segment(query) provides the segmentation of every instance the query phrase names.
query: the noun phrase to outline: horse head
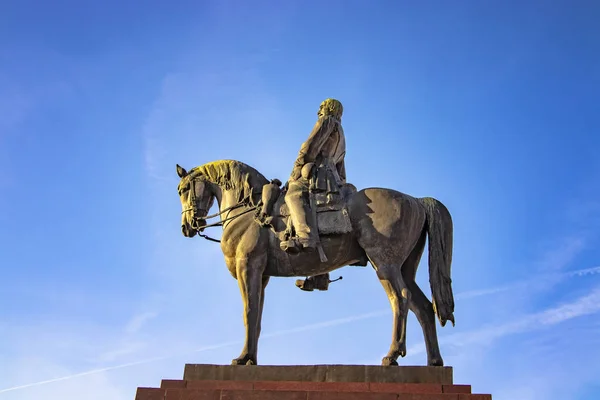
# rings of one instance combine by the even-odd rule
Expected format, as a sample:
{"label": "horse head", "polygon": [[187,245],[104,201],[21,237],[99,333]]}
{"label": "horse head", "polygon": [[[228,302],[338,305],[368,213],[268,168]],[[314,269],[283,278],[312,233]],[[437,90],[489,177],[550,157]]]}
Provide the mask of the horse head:
{"label": "horse head", "polygon": [[181,229],[184,236],[190,238],[203,231],[206,224],[206,217],[213,204],[215,196],[211,189],[210,183],[205,176],[199,173],[189,172],[177,164],[177,174],[181,179],[178,188],[178,192],[182,206]]}

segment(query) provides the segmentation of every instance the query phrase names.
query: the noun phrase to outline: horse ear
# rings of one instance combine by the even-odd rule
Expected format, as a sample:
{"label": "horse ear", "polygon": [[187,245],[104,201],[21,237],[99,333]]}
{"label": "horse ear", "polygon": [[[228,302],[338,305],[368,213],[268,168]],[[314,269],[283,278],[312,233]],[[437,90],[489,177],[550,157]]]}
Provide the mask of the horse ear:
{"label": "horse ear", "polygon": [[176,166],[177,168],[177,173],[180,178],[184,178],[188,173],[185,169],[177,164]]}

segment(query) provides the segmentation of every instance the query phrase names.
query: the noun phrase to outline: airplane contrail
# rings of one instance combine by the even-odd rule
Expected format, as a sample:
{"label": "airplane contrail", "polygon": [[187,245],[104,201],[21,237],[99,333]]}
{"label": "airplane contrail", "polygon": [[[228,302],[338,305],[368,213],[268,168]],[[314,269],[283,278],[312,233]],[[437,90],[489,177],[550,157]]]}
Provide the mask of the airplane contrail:
{"label": "airplane contrail", "polygon": [[[1,393],[57,382],[79,377],[135,366],[177,357],[199,352],[224,348],[234,345],[244,344],[240,340],[232,341],[206,346],[190,351],[183,353],[173,354],[166,356],[156,357],[92,370],[61,377],[13,387],[0,390]],[[278,331],[261,335],[262,338],[268,338],[282,336],[293,333],[320,329],[327,327],[340,325],[356,321],[375,317],[387,314],[390,310],[386,310],[341,318]]]}
{"label": "airplane contrail", "polygon": [[[61,377],[3,389],[0,389],[0,393],[4,393],[80,377],[149,363],[154,362],[198,352],[224,348],[243,343],[242,341],[231,341],[202,347],[191,351],[165,356],[150,358],[103,368],[95,369],[79,373]],[[345,317],[278,331],[261,335],[262,338],[270,338],[294,333],[322,329],[322,328],[341,325],[357,321],[381,316],[389,314],[390,310],[387,309],[358,315]],[[455,296],[458,299],[463,299],[483,296],[513,289],[522,285],[524,283],[518,283],[501,287],[486,289],[469,291],[460,293]],[[566,278],[600,274],[600,266],[554,274],[548,276],[561,276]]]}
{"label": "airplane contrail", "polygon": [[582,276],[589,275],[600,274],[600,266],[596,266],[598,267],[594,267],[590,268],[571,271],[564,273],[566,277]]}
{"label": "airplane contrail", "polygon": [[47,380],[37,382],[13,387],[0,390],[0,393],[3,393],[42,385],[66,380],[83,376],[90,375],[94,374],[128,367],[162,360],[169,358],[170,357],[157,357],[155,358],[147,359],[114,366],[91,370],[80,373],[75,374]]}

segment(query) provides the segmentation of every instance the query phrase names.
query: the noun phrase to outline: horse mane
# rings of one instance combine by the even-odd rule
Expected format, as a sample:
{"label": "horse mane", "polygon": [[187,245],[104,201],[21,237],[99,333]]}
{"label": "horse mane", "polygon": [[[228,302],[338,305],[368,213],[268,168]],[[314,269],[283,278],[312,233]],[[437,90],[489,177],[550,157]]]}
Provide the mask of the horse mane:
{"label": "horse mane", "polygon": [[204,176],[210,181],[220,186],[225,190],[234,190],[237,192],[238,202],[251,197],[251,202],[256,203],[260,197],[262,186],[269,182],[262,174],[252,167],[242,162],[234,160],[217,160],[194,168],[189,172],[194,177],[200,175]]}

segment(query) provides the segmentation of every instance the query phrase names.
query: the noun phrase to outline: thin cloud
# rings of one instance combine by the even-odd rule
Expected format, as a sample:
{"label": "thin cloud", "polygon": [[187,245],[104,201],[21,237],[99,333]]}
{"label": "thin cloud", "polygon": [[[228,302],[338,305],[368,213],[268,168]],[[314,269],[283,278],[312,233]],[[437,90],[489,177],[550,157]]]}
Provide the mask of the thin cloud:
{"label": "thin cloud", "polygon": [[588,275],[591,275],[600,274],[600,266],[596,267],[595,267],[568,272],[564,273],[569,277],[576,277],[576,276],[580,277]]}
{"label": "thin cloud", "polygon": [[139,331],[145,323],[159,315],[155,312],[146,312],[134,316],[128,323],[125,328],[125,332],[129,335],[133,335]]}
{"label": "thin cloud", "polygon": [[[440,338],[440,343],[455,347],[462,347],[478,343],[489,343],[500,338],[513,334],[527,332],[568,321],[575,318],[600,312],[600,285],[584,296],[580,297],[573,301],[559,306],[552,307],[540,312],[529,314],[508,323],[488,326],[468,332],[464,332],[453,334]],[[415,356],[425,352],[425,346],[420,343],[408,349],[407,353],[407,357]]]}
{"label": "thin cloud", "polygon": [[[94,374],[121,369],[125,368],[164,360],[194,353],[225,348],[244,343],[241,341],[230,341],[213,345],[205,346],[194,350],[172,355],[150,358],[133,362],[102,368],[87,371],[62,377],[4,389],[0,390],[0,393],[2,393],[53,383]],[[374,312],[332,320],[274,332],[261,335],[264,338],[269,338],[283,336],[294,333],[322,329],[322,328],[346,324],[360,320],[386,315],[389,311],[385,311]]]}
{"label": "thin cloud", "polygon": [[504,292],[530,286],[531,283],[536,283],[540,281],[540,279],[546,279],[563,280],[568,278],[589,276],[592,275],[600,274],[600,266],[565,272],[550,273],[527,280],[512,284],[486,289],[473,290],[460,293],[455,296],[456,299],[465,299]]}
{"label": "thin cloud", "polygon": [[461,299],[465,299],[477,297],[494,294],[507,291],[512,290],[522,285],[523,284],[514,284],[512,285],[508,285],[500,287],[493,288],[468,291],[460,293],[454,296],[456,300]]}
{"label": "thin cloud", "polygon": [[[545,326],[557,324],[580,316],[592,314],[600,311],[600,287],[598,287],[589,294],[578,299],[573,302],[532,314],[515,321],[505,324],[487,327],[474,331],[446,336],[440,339],[440,343],[448,343],[455,346],[462,346],[476,342],[488,342],[506,335],[535,329],[541,325]],[[17,386],[0,390],[0,393],[4,393],[99,373],[121,369],[187,355],[193,353],[224,348],[242,343],[242,341],[231,341],[203,347],[183,353],[151,358],[98,369],[91,370],[58,378]],[[270,338],[288,335],[293,333],[310,331],[329,327],[342,325],[357,321],[388,315],[390,311],[386,309],[358,315],[346,317],[284,330],[263,334],[262,338]],[[520,285],[510,285],[500,288],[466,292],[457,294],[456,298],[472,298],[497,293]],[[600,267],[594,267],[559,274],[565,278],[591,275],[600,273]],[[425,350],[423,344],[412,346],[408,351],[408,357],[420,354]]]}
{"label": "thin cloud", "polygon": [[551,250],[546,251],[544,257],[541,259],[540,264],[544,270],[551,272],[554,271],[560,271],[570,264],[586,247],[586,239],[582,233],[580,235],[568,237],[561,240],[561,242],[553,246]]}
{"label": "thin cloud", "polygon": [[463,343],[484,342],[511,334],[534,330],[542,326],[549,326],[554,325],[579,317],[596,313],[600,311],[600,286],[594,289],[588,294],[577,299],[569,303],[547,309],[541,312],[531,314],[509,323],[489,327],[470,333],[452,335],[445,340],[455,340],[462,336],[466,337]]}
{"label": "thin cloud", "polygon": [[580,298],[573,302],[551,309],[539,314],[536,319],[536,321],[544,325],[552,325],[577,317],[595,313],[600,311],[600,287],[598,287],[589,294]]}
{"label": "thin cloud", "polygon": [[63,381],[71,379],[113,370],[144,364],[156,361],[164,360],[171,357],[157,357],[155,358],[147,359],[129,363],[103,368],[91,370],[84,372],[61,377],[18,386],[13,387],[0,390],[0,393],[4,393],[8,392],[42,385],[52,383]]}
{"label": "thin cloud", "polygon": [[107,352],[100,355],[96,360],[98,362],[113,362],[117,360],[117,358],[140,351],[146,347],[146,343],[142,342],[134,342],[130,343],[127,343],[116,349]]}
{"label": "thin cloud", "polygon": [[0,138],[6,135],[17,125],[24,120],[33,107],[36,99],[40,95],[35,93],[30,92],[4,78],[0,77],[0,90],[3,94],[0,98],[0,107],[3,111],[3,118],[0,119]]}

